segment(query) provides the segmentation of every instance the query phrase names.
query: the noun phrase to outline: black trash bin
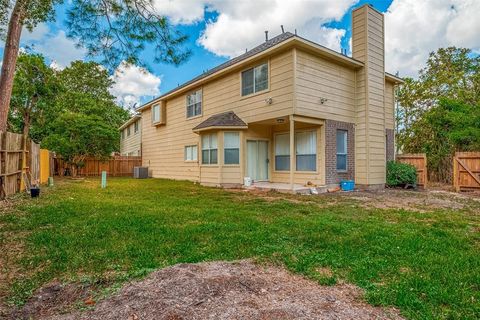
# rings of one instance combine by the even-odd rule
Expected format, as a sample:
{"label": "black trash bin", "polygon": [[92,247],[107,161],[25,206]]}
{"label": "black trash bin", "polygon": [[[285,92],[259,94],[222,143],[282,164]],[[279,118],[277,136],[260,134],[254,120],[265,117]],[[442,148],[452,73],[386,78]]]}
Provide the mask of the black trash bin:
{"label": "black trash bin", "polygon": [[30,189],[31,197],[34,198],[39,197],[40,193],[40,188],[38,187],[33,187]]}

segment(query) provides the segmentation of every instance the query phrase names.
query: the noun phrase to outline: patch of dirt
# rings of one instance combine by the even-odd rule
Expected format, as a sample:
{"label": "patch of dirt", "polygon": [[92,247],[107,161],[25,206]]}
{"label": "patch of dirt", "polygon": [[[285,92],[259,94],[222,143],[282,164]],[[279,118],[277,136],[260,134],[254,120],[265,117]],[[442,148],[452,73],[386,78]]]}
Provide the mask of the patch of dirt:
{"label": "patch of dirt", "polygon": [[356,192],[346,196],[360,201],[364,207],[371,207],[383,209],[403,209],[420,212],[427,212],[440,209],[461,210],[478,209],[480,198],[475,194],[464,194],[440,190],[429,190],[413,191],[393,189],[384,189],[386,190],[360,192]]}
{"label": "patch of dirt", "polygon": [[7,318],[12,319],[39,319],[50,316],[54,314],[59,314],[74,310],[78,303],[82,304],[86,306],[92,305],[96,302],[92,298],[92,287],[89,285],[83,285],[76,283],[68,284],[64,285],[57,281],[53,281],[36,291],[34,294],[21,309],[13,310]]}
{"label": "patch of dirt", "polygon": [[[180,320],[195,319],[356,319],[402,319],[397,310],[374,307],[362,301],[362,290],[352,285],[321,286],[298,275],[294,275],[279,267],[266,267],[255,264],[249,261],[229,262],[216,262],[193,264],[181,264],[156,271],[143,280],[129,283],[115,295],[98,303],[94,310],[82,311],[61,315],[54,315],[47,317],[37,314],[35,318],[63,320],[70,319],[97,319],[101,320],[112,319],[176,319]],[[56,299],[44,300],[49,302],[45,304],[44,310],[52,302],[56,303]]]}

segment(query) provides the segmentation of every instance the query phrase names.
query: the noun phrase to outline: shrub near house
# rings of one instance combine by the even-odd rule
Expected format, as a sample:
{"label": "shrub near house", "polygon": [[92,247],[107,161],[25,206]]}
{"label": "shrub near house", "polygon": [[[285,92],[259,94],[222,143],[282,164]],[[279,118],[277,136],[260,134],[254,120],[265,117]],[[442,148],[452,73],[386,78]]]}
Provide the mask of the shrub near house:
{"label": "shrub near house", "polygon": [[409,164],[392,161],[388,161],[387,164],[387,173],[386,182],[387,186],[392,187],[396,187],[410,185],[416,185],[417,177],[416,168]]}

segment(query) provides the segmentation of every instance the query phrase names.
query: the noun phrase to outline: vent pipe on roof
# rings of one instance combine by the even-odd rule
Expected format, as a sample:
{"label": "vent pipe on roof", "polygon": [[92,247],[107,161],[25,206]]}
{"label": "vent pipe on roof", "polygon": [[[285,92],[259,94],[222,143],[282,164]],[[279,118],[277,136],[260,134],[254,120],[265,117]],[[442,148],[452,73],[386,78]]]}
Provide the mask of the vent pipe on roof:
{"label": "vent pipe on roof", "polygon": [[295,35],[297,35],[297,29],[295,29]]}
{"label": "vent pipe on roof", "polygon": [[265,33],[265,41],[268,41],[268,30],[266,30]]}
{"label": "vent pipe on roof", "polygon": [[284,33],[284,26],[282,24],[281,27],[282,33]]}

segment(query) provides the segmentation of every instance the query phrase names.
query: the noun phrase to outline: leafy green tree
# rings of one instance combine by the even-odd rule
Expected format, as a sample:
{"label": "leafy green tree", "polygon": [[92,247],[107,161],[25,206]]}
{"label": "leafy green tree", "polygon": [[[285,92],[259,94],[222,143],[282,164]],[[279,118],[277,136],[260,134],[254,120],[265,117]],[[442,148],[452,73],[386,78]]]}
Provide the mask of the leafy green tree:
{"label": "leafy green tree", "polygon": [[118,127],[130,117],[128,111],[115,104],[115,98],[110,94],[109,89],[113,83],[106,69],[94,62],[75,61],[67,68],[58,72],[57,76],[62,89],[60,95],[58,93],[56,106],[59,112],[46,129],[48,133],[42,142],[42,146],[57,152],[73,166],[73,174],[86,156],[108,156],[113,152],[119,150],[119,134]]}
{"label": "leafy green tree", "polygon": [[472,53],[469,49],[450,47],[441,49],[431,53],[425,67],[420,71],[418,80],[407,78],[404,85],[397,90],[396,129],[397,148],[405,152],[423,152],[427,154],[430,179],[449,182],[451,178],[451,159],[455,151],[479,150],[478,139],[480,132],[480,127],[478,123],[478,113],[480,109],[480,57]]}
{"label": "leafy green tree", "polygon": [[129,113],[121,107],[116,105],[114,96],[112,96],[109,90],[113,82],[106,69],[97,63],[93,62],[89,62],[75,61],[68,67],[58,73],[58,77],[62,87],[62,92],[58,99],[58,103],[61,110],[88,115],[96,115],[103,119],[104,122],[115,128],[117,128],[128,119]]}
{"label": "leafy green tree", "polygon": [[[77,40],[78,44],[86,48],[89,55],[101,57],[104,64],[111,70],[124,60],[128,62],[140,63],[140,54],[147,44],[154,47],[156,61],[179,64],[189,56],[190,52],[181,46],[187,38],[178,32],[161,13],[157,11],[152,0],[72,0],[67,17],[67,23],[69,27],[68,35]],[[0,36],[6,40],[0,77],[0,131],[5,131],[11,98],[15,68],[18,56],[20,38],[23,27],[32,30],[41,22],[53,20],[55,6],[61,4],[64,0],[0,0]]]}
{"label": "leafy green tree", "polygon": [[59,84],[55,73],[50,67],[45,64],[43,56],[35,54],[21,54],[18,59],[13,87],[9,122],[13,131],[22,132],[25,136],[29,136],[30,129],[33,128],[32,137],[37,141],[41,140],[38,129],[44,127],[49,119],[53,119],[52,114],[55,113],[55,103],[56,97],[60,90]]}
{"label": "leafy green tree", "polygon": [[71,165],[72,172],[72,176],[76,176],[78,168],[82,166],[85,158],[89,156],[98,157],[107,157],[119,147],[118,129],[105,123],[101,117],[94,115],[87,115],[79,113],[69,112],[61,115],[52,123],[52,133],[42,141],[42,147],[46,148],[59,154]]}

